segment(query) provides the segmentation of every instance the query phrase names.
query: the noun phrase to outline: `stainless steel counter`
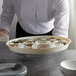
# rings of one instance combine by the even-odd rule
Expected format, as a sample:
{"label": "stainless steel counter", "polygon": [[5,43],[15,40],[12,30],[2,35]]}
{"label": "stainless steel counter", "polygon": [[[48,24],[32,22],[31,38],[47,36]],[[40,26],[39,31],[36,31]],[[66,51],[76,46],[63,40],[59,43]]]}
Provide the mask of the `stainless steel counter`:
{"label": "stainless steel counter", "polygon": [[76,50],[66,50],[56,53],[49,54],[45,55],[28,55],[18,54],[11,52],[5,44],[6,43],[0,43],[0,63],[9,62],[15,62],[19,61],[23,62],[23,64],[27,66],[28,70],[28,72],[26,76],[62,76],[62,74],[59,69],[61,69],[59,67],[59,63],[62,61],[66,60],[70,59],[68,60],[75,59],[76,59]]}

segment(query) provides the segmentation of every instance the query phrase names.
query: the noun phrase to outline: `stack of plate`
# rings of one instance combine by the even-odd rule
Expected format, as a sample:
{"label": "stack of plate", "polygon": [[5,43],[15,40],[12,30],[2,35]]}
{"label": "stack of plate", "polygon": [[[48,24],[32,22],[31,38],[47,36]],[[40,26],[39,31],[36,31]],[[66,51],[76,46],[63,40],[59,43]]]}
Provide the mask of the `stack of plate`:
{"label": "stack of plate", "polygon": [[[12,67],[17,63],[2,63],[4,64],[0,64],[0,76],[22,76],[26,75],[27,71],[27,67],[23,65],[22,66],[21,68],[14,71],[15,70],[9,70],[5,68],[9,68]],[[5,71],[5,69],[6,69],[6,70]]]}
{"label": "stack of plate", "polygon": [[61,71],[64,76],[76,76],[76,60],[66,60],[68,61],[64,61],[60,63],[60,67]]}

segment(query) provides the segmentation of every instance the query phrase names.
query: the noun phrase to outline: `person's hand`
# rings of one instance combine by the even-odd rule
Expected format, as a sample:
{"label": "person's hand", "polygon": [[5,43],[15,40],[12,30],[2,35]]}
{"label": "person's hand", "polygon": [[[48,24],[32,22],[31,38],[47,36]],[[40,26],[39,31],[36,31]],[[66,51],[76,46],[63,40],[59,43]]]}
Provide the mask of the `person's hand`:
{"label": "person's hand", "polygon": [[3,34],[8,34],[8,31],[4,29],[0,29],[0,36],[5,35]]}

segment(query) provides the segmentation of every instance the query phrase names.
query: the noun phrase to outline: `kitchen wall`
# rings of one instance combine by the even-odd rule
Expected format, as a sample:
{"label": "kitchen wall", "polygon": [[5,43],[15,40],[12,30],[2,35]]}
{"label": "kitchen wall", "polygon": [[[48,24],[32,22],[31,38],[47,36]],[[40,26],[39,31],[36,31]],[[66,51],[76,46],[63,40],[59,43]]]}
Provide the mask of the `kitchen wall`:
{"label": "kitchen wall", "polygon": [[[15,16],[11,26],[10,33],[9,31],[10,39],[11,39],[15,37],[15,31],[17,19],[17,17]],[[2,9],[3,0],[0,0],[0,17],[1,17]],[[0,19],[1,21],[1,18]]]}

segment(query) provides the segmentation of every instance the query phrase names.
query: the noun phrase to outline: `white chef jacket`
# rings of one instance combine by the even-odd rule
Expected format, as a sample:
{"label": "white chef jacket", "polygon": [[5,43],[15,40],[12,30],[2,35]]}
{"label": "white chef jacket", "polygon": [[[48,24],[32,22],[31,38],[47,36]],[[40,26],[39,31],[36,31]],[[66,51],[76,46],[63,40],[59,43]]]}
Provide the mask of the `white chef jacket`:
{"label": "white chef jacket", "polygon": [[14,16],[16,14],[18,18],[20,24],[23,29],[24,30],[29,33],[32,34],[43,34],[49,32],[53,29],[54,29],[53,31],[53,35],[56,36],[68,37],[68,33],[69,17],[69,9],[68,0],[4,0],[3,5],[3,11],[1,17],[1,21],[0,28],[3,28],[9,31],[10,27],[11,24]]}

